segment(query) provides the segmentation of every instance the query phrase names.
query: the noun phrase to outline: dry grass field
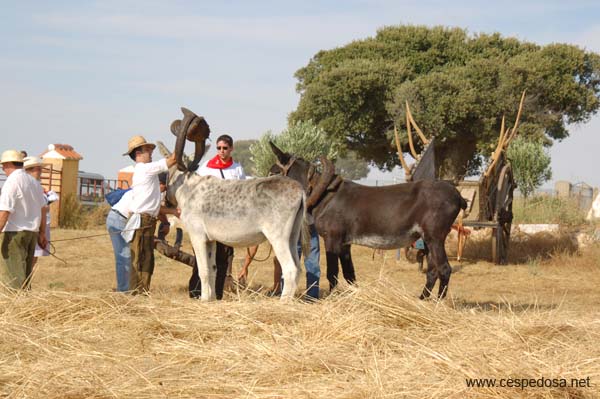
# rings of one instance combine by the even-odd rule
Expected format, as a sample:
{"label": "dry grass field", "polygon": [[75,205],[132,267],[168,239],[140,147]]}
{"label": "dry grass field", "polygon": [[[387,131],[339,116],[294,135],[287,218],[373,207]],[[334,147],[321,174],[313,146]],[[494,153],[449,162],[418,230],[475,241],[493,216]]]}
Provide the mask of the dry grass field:
{"label": "dry grass field", "polygon": [[[344,284],[331,295],[322,277],[323,299],[316,303],[297,302],[286,304],[262,294],[271,285],[272,261],[252,264],[248,289],[228,294],[223,301],[205,304],[187,298],[188,267],[158,255],[151,297],[134,297],[114,292],[114,260],[107,235],[79,240],[55,242],[56,252],[66,263],[47,256],[39,261],[31,292],[0,295],[0,396],[14,398],[351,398],[600,398],[600,245],[576,253],[566,239],[545,238],[512,243],[513,264],[499,267],[482,260],[489,256],[489,241],[469,241],[464,262],[451,261],[454,269],[448,298],[441,302],[417,300],[425,279],[415,264],[396,259],[394,250],[378,254],[367,248],[352,248],[359,282],[355,288]],[[559,386],[564,380],[568,387],[467,387],[466,378],[509,379],[528,379]],[[52,231],[55,240],[102,234],[103,229]],[[243,251],[239,249],[233,266],[239,271]],[[266,257],[269,246],[262,245],[257,258]],[[324,255],[321,262],[324,275]]]}

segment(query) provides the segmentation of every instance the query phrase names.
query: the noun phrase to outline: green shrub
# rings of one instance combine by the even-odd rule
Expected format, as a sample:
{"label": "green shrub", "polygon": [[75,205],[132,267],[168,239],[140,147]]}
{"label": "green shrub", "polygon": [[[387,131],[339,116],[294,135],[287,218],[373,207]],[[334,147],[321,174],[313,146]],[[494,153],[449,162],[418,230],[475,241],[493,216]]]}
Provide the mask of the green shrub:
{"label": "green shrub", "polygon": [[93,206],[83,206],[76,195],[71,194],[64,197],[61,201],[64,201],[63,210],[60,216],[59,226],[62,228],[71,229],[85,229],[104,225],[110,207],[105,203]]}
{"label": "green shrub", "polygon": [[75,194],[68,194],[62,198],[61,211],[59,225],[61,228],[74,229],[84,229],[85,220],[83,212],[83,207],[79,200]]}
{"label": "green shrub", "polygon": [[283,151],[290,153],[314,163],[321,156],[325,156],[334,160],[337,156],[337,148],[326,135],[325,132],[310,121],[303,122],[299,121],[290,125],[288,128],[277,135],[270,131],[264,133],[258,141],[250,146],[249,150],[252,155],[251,159],[254,164],[252,173],[256,176],[267,176],[270,168],[275,163],[276,158],[268,142],[271,141]]}
{"label": "green shrub", "polygon": [[533,141],[522,137],[518,137],[510,145],[507,156],[510,159],[514,174],[514,178],[520,191],[524,197],[528,198],[546,181],[552,177],[551,164],[551,158],[548,151],[543,145],[541,141]]}
{"label": "green shrub", "polygon": [[585,224],[585,212],[580,209],[576,201],[571,199],[567,199],[544,195],[539,195],[526,199],[522,197],[515,198],[513,204],[513,214],[514,216],[513,223],[555,223],[567,226],[572,226]]}

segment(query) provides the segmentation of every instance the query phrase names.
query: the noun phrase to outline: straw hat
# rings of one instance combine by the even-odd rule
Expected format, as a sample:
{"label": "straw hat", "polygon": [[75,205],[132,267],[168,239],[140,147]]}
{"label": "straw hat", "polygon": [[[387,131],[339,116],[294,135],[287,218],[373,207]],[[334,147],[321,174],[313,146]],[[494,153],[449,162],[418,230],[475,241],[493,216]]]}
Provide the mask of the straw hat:
{"label": "straw hat", "polygon": [[43,162],[40,158],[33,156],[29,157],[26,157],[23,159],[24,163],[24,169],[33,168],[31,167],[42,166]]}
{"label": "straw hat", "polygon": [[8,150],[3,152],[1,157],[0,164],[4,163],[13,162],[23,162],[23,156],[20,151],[12,150]]}
{"label": "straw hat", "polygon": [[122,155],[128,155],[137,148],[146,145],[152,146],[153,150],[156,146],[156,145],[152,143],[147,142],[145,138],[143,136],[137,135],[129,139],[128,144],[128,150]]}

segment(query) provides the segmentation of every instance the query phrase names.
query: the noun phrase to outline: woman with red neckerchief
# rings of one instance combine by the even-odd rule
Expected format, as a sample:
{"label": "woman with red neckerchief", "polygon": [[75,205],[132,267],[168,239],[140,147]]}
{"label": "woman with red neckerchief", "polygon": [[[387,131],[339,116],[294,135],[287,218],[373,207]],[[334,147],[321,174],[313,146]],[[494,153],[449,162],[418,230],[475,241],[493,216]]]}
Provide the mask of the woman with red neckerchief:
{"label": "woman with red neckerchief", "polygon": [[[197,173],[202,176],[213,176],[223,179],[233,179],[242,180],[246,178],[243,168],[240,164],[234,161],[231,155],[233,148],[233,140],[231,136],[227,135],[221,135],[216,142],[217,155],[206,162],[198,169]],[[225,283],[227,278],[232,284],[231,267],[234,252],[233,248],[217,242],[216,257],[217,270],[215,287],[216,289],[216,297],[218,300],[222,299]],[[189,282],[189,294],[191,298],[200,298],[201,286],[197,267],[195,266]]]}

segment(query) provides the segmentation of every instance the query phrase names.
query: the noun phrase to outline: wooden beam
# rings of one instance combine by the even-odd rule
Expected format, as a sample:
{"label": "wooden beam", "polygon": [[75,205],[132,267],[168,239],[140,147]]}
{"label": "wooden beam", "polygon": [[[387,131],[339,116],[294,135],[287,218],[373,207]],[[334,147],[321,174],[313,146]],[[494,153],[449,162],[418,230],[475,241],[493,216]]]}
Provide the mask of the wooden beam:
{"label": "wooden beam", "polygon": [[410,174],[410,170],[403,157],[403,152],[402,152],[398,133],[396,124],[394,122],[394,132],[396,145],[398,154],[402,167],[404,170],[407,180],[409,180]]}
{"label": "wooden beam", "polygon": [[408,102],[406,102],[407,108],[407,113],[411,123],[413,125],[419,136],[424,145],[428,145],[430,140],[427,139],[422,131],[416,123],[413,117],[409,107]]}
{"label": "wooden beam", "polygon": [[412,155],[415,160],[418,160],[418,155],[416,152],[413,141],[412,136],[411,130],[410,113],[408,102],[407,100],[406,103],[406,108],[407,124],[407,128],[408,140],[410,151]]}

